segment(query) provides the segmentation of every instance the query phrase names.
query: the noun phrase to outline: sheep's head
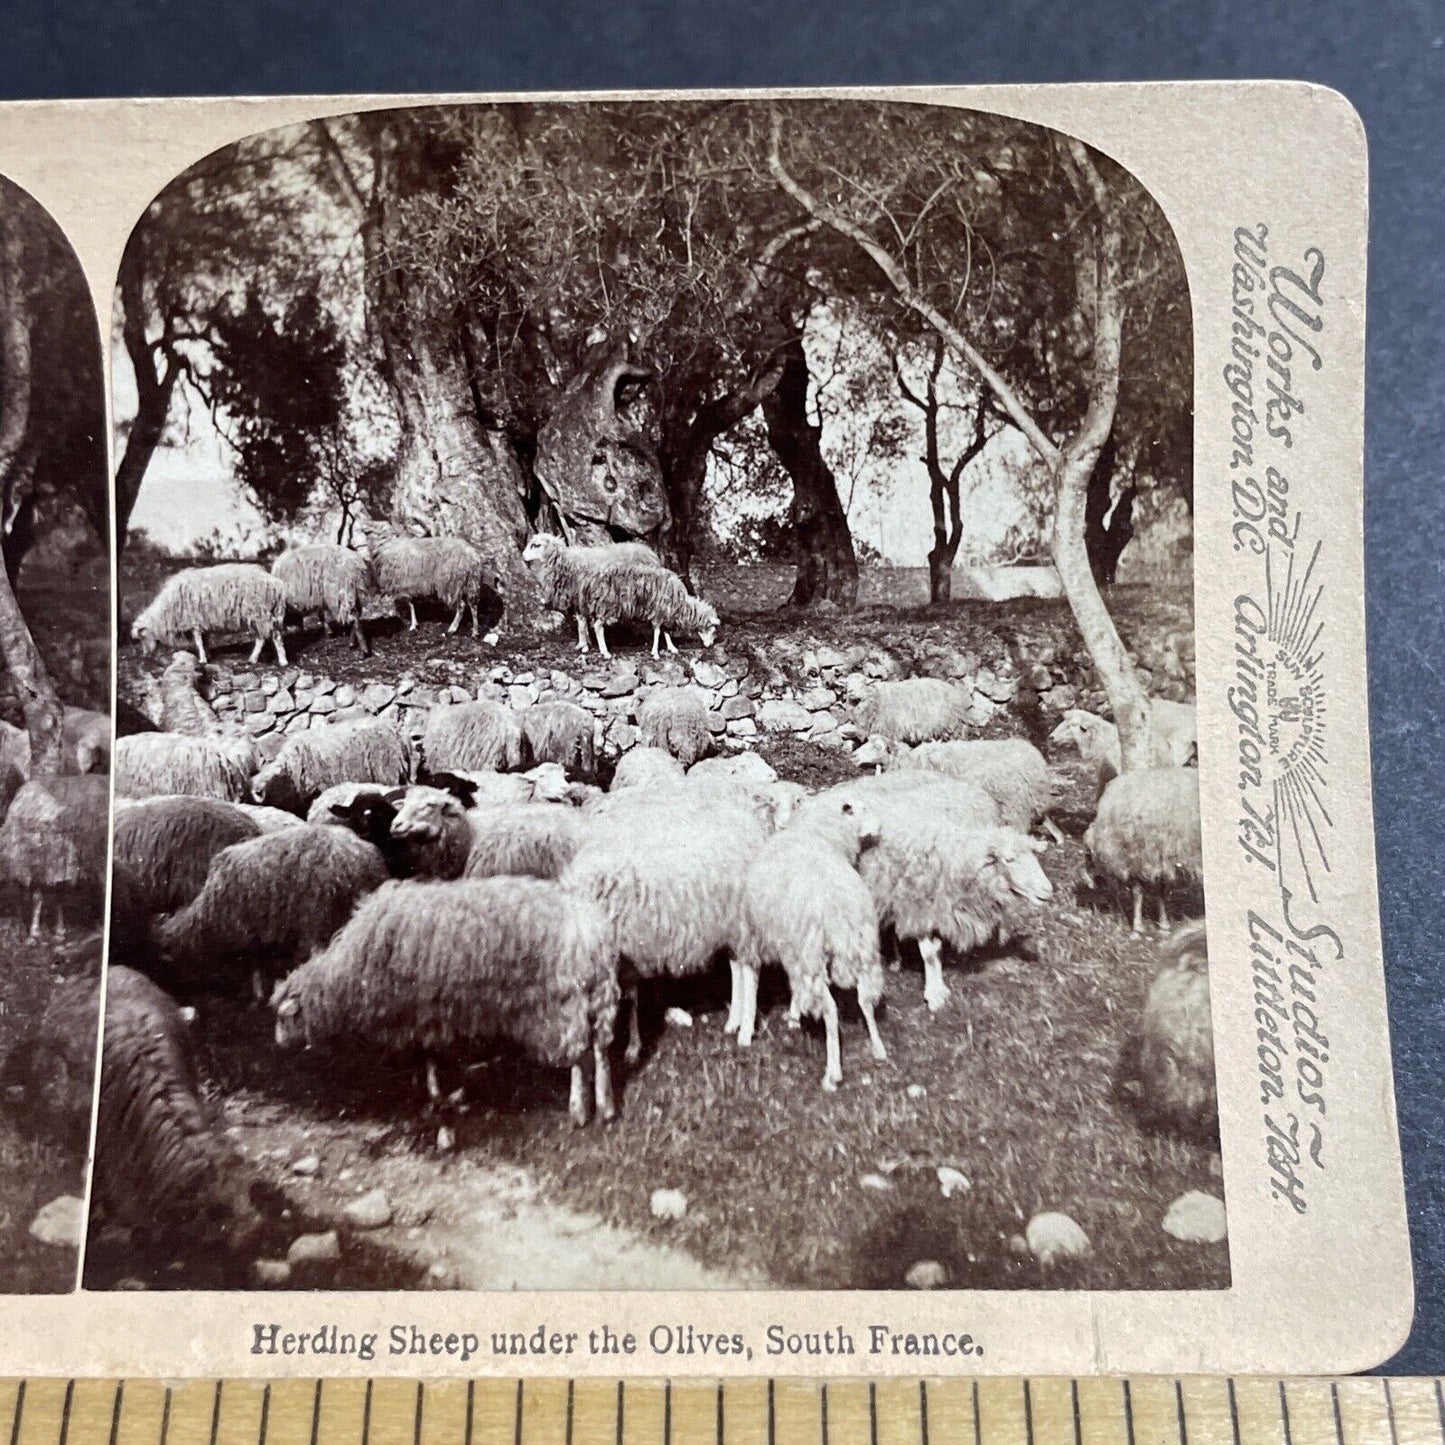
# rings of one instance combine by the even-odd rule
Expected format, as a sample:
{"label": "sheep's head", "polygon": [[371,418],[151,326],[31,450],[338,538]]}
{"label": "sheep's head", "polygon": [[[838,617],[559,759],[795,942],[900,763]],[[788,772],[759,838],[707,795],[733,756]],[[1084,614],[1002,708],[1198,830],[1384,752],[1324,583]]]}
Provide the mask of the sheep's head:
{"label": "sheep's head", "polygon": [[523,561],[529,565],[540,561],[553,559],[559,555],[564,548],[564,544],[561,539],[550,533],[536,532],[529,538],[522,552]]}
{"label": "sheep's head", "polygon": [[988,847],[988,860],[998,871],[1012,893],[1033,904],[1042,904],[1053,896],[1053,886],[1038,860],[1046,845],[1023,834],[1004,831],[991,840]]}
{"label": "sheep's head", "polygon": [[253,795],[258,803],[304,816],[305,810],[305,801],[297,784],[287,771],[273,762],[260,769],[253,778],[251,786]]}
{"label": "sheep's head", "polygon": [[713,606],[701,598],[692,598],[690,604],[689,611],[691,624],[704,648],[711,647],[715,641],[720,624],[718,614]]}
{"label": "sheep's head", "polygon": [[151,627],[141,619],[137,619],[133,624],[131,630],[132,640],[138,643],[144,655],[149,656],[153,655],[158,644],[158,640]]}
{"label": "sheep's head", "polygon": [[390,838],[402,840],[425,841],[439,838],[452,821],[464,818],[464,809],[460,800],[452,794],[435,787],[418,786],[409,790],[401,799],[390,826]]}
{"label": "sheep's head", "polygon": [[1075,744],[1082,754],[1093,739],[1101,738],[1107,725],[1106,720],[1083,709],[1070,709],[1064,713],[1063,718],[1050,734],[1050,742]]}
{"label": "sheep's head", "polygon": [[367,788],[360,790],[346,803],[333,802],[329,808],[330,817],[323,821],[346,827],[357,835],[379,847],[390,835],[391,826],[397,815],[398,806],[405,795],[405,790],[384,790]]}
{"label": "sheep's head", "polygon": [[901,746],[880,735],[875,734],[870,736],[852,755],[854,763],[861,769],[871,767],[880,770],[890,767],[898,755]]}
{"label": "sheep's head", "polygon": [[287,1048],[305,1044],[306,1039],[300,1001],[296,996],[290,979],[281,979],[275,986],[271,1000],[271,1006],[275,1015],[274,1040],[279,1047]]}
{"label": "sheep's head", "polygon": [[848,701],[855,705],[864,702],[871,694],[871,690],[867,682],[861,674],[853,673],[847,677],[845,688],[845,694]]}
{"label": "sheep's head", "polygon": [[522,775],[532,783],[532,799],[539,802],[570,802],[569,787],[565,771],[559,764],[548,762],[540,764]]}

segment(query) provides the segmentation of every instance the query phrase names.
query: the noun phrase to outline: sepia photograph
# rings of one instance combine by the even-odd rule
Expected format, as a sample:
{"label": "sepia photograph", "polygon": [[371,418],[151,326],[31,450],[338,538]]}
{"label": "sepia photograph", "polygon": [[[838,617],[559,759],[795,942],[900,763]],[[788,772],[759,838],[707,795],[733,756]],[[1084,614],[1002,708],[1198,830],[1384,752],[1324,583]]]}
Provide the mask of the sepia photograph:
{"label": "sepia photograph", "polygon": [[[1058,130],[993,112],[895,100],[652,99],[628,102],[462,103],[362,111],[261,132],[207,155],[155,195],[128,239],[116,281],[111,340],[119,649],[107,996],[84,1281],[89,1289],[492,1290],[1225,1290],[1231,1285],[1210,1001],[1194,691],[1194,313],[1179,244],[1155,197],[1111,157]],[[42,652],[79,594],[61,578],[105,526],[31,458],[35,544],[15,589]],[[9,862],[14,937],[44,979],[95,975],[30,928],[31,890],[90,882]],[[55,662],[44,706],[103,705]]]}
{"label": "sepia photograph", "polygon": [[84,1223],[85,1174],[99,1025],[111,741],[109,493],[101,337],[86,278],[70,245],[50,215],[22,188],[0,176],[0,638],[0,932],[5,958],[0,987],[0,1290],[16,1294],[63,1293],[76,1288]]}

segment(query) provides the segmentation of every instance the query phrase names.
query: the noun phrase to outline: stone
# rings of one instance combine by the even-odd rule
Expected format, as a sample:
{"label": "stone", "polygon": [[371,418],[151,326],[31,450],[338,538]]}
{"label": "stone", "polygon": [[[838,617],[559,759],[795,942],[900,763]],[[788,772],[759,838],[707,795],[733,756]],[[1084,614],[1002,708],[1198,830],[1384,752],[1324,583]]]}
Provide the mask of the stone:
{"label": "stone", "polygon": [[251,1270],[252,1279],[260,1287],[283,1287],[290,1281],[292,1270],[291,1264],[284,1260],[259,1259],[252,1261]]}
{"label": "stone", "polygon": [[296,1175],[304,1177],[311,1177],[317,1175],[320,1169],[320,1159],[315,1155],[308,1155],[294,1161],[291,1166],[291,1172]]}
{"label": "stone", "polygon": [[686,1214],[688,1207],[687,1197],[680,1189],[660,1188],[652,1192],[649,1205],[651,1214],[656,1218],[671,1221],[681,1220]]}
{"label": "stone", "polygon": [[360,697],[361,704],[369,710],[379,711],[393,701],[396,695],[394,687],[384,683],[377,682],[367,684]]}
{"label": "stone", "polygon": [[265,712],[248,714],[245,720],[245,724],[249,732],[255,737],[273,730],[277,721],[275,715]]}
{"label": "stone", "polygon": [[640,736],[639,728],[622,718],[612,720],[607,729],[607,739],[609,744],[620,752],[628,750],[638,743]]}
{"label": "stone", "polygon": [[319,1233],[302,1234],[293,1240],[287,1252],[287,1261],[290,1265],[327,1263],[339,1260],[341,1254],[339,1236],[335,1230]]}
{"label": "stone", "polygon": [[671,1006],[666,1010],[664,1018],[666,1023],[681,1027],[692,1028],[694,1021],[692,1015],[682,1008],[675,1006]]}
{"label": "stone", "polygon": [[940,1166],[935,1170],[943,1197],[948,1200],[956,1193],[971,1189],[971,1182],[967,1176],[957,1169],[950,1166]]}
{"label": "stone", "polygon": [[274,676],[268,675],[262,678],[260,686],[261,690],[264,695],[269,696],[277,692],[280,687],[279,680]]}
{"label": "stone", "polygon": [[724,670],[730,679],[739,681],[748,675],[750,665],[746,657],[738,656],[730,656],[724,666]]}
{"label": "stone", "polygon": [[615,698],[629,696],[638,688],[640,680],[636,673],[622,671],[615,674],[605,683],[601,691],[604,698]]}
{"label": "stone", "polygon": [[398,698],[410,695],[415,687],[415,679],[409,676],[404,676],[396,682],[395,689]]}
{"label": "stone", "polygon": [[713,711],[707,715],[707,726],[710,733],[715,736],[724,734],[727,726],[727,721],[719,712]]}
{"label": "stone", "polygon": [[1088,1237],[1082,1228],[1068,1215],[1056,1212],[1043,1212],[1030,1219],[1025,1231],[1025,1241],[1032,1255],[1046,1267],[1065,1259],[1081,1257],[1089,1253],[1091,1246]]}
{"label": "stone", "polygon": [[311,702],[309,711],[315,715],[325,715],[336,711],[338,706],[334,697],[326,694],[318,694]]}
{"label": "stone", "polygon": [[337,687],[334,695],[337,708],[344,708],[354,706],[358,700],[356,690],[351,684],[343,684]]}
{"label": "stone", "polygon": [[715,663],[705,659],[698,659],[692,663],[692,673],[694,681],[706,688],[718,688],[727,680],[727,673]]}
{"label": "stone", "polygon": [[30,1224],[28,1233],[39,1242],[53,1246],[77,1249],[81,1243],[84,1221],[83,1201],[76,1196],[62,1195],[53,1199],[41,1208]]}
{"label": "stone", "polygon": [[289,713],[295,710],[297,705],[293,694],[285,688],[280,688],[270,697],[270,712],[275,713]]}
{"label": "stone", "polygon": [[739,691],[739,681],[730,677],[716,690],[720,698],[726,699],[737,695]]}
{"label": "stone", "polygon": [[295,680],[295,687],[299,690],[310,690],[315,688],[316,684],[316,678],[312,675],[308,673],[299,673]]}
{"label": "stone", "polygon": [[1216,1196],[1195,1190],[1186,1192],[1171,1203],[1162,1221],[1162,1228],[1165,1233],[1181,1241],[1213,1244],[1223,1242],[1227,1237],[1227,1222],[1224,1202]]}
{"label": "stone", "polygon": [[589,672],[584,674],[581,680],[582,687],[589,692],[601,693],[608,683],[608,675],[598,672]]}
{"label": "stone", "polygon": [[758,734],[758,728],[754,719],[750,717],[742,717],[726,721],[725,727],[727,736],[752,738]]}
{"label": "stone", "polygon": [[981,693],[993,703],[1004,705],[1012,701],[1017,693],[1016,679],[1001,677],[990,669],[981,669],[974,677],[973,682],[976,692]]}
{"label": "stone", "polygon": [[905,1276],[905,1284],[910,1288],[920,1290],[938,1289],[948,1287],[949,1275],[945,1266],[935,1260],[923,1260],[917,1262],[910,1267]]}
{"label": "stone", "polygon": [[1045,692],[1053,686],[1053,676],[1047,667],[1035,663],[1028,668],[1026,675],[1029,686],[1039,692]]}
{"label": "stone", "polygon": [[267,696],[262,690],[251,690],[246,693],[242,700],[242,710],[249,714],[264,712],[267,707]]}
{"label": "stone", "polygon": [[313,689],[318,696],[329,696],[337,692],[337,683],[333,680],[322,676],[313,685]]}
{"label": "stone", "polygon": [[837,731],[839,722],[832,712],[824,711],[813,715],[812,726],[808,735],[812,739],[819,739]]}
{"label": "stone", "polygon": [[810,712],[815,713],[825,711],[835,705],[839,699],[837,693],[830,688],[819,687],[810,689],[801,695],[798,700],[800,704]]}
{"label": "stone", "polygon": [[392,1207],[384,1191],[376,1188],[349,1202],[343,1207],[343,1214],[347,1222],[354,1228],[361,1230],[382,1228],[391,1222],[393,1215]]}
{"label": "stone", "polygon": [[736,719],[753,717],[757,711],[757,705],[752,699],[742,695],[737,695],[724,700],[720,709],[721,716],[728,722]]}
{"label": "stone", "polygon": [[758,725],[768,732],[803,732],[812,727],[812,715],[801,705],[789,699],[767,699],[758,706],[757,717]]}
{"label": "stone", "polygon": [[310,715],[305,713],[298,713],[287,719],[283,726],[283,730],[287,735],[306,730],[312,725],[312,719]]}

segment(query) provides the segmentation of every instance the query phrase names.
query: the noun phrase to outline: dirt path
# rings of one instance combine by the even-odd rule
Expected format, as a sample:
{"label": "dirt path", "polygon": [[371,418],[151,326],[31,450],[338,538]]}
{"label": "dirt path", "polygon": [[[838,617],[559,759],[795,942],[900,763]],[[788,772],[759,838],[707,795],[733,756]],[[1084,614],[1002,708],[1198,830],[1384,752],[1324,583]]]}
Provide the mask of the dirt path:
{"label": "dirt path", "polygon": [[[348,1121],[298,1119],[269,1102],[236,1097],[226,1105],[230,1134],[259,1170],[308,1217],[341,1224],[345,1204],[379,1187],[392,1207],[392,1224],[363,1232],[373,1271],[378,1250],[395,1260],[400,1274],[424,1280],[432,1288],[491,1290],[645,1289],[649,1290],[758,1289],[768,1282],[751,1274],[731,1274],[702,1265],[683,1250],[650,1241],[591,1214],[549,1202],[536,1175],[509,1163],[468,1157],[442,1158],[418,1150],[414,1142],[385,1126]],[[361,1282],[337,1276],[334,1287],[355,1288]],[[315,1172],[295,1173],[296,1163],[302,1163]]]}

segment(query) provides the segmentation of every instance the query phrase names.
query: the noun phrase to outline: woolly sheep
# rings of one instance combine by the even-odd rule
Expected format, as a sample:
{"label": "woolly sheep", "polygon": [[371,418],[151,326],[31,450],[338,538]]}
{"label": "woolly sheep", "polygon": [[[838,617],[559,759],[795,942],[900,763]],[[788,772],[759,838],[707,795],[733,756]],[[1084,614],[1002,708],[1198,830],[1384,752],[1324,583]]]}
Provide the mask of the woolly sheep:
{"label": "woolly sheep", "polygon": [[244,803],[234,803],[230,805],[242,812],[256,824],[260,832],[265,833],[302,826],[305,820],[293,813],[283,809],[256,804]]}
{"label": "woolly sheep", "polygon": [[327,788],[343,782],[399,785],[411,779],[413,764],[411,746],[396,728],[381,719],[365,718],[318,727],[288,736],[273,760],[254,775],[253,788],[258,802],[304,815],[312,802]]}
{"label": "woolly sheep", "polygon": [[261,1223],[250,1199],[251,1177],[202,1098],[186,1022],[180,1009],[165,992],[140,973],[114,965],[108,971],[91,1208],[97,1222],[169,1235],[198,1231],[239,1250]]}
{"label": "woolly sheep", "polygon": [[209,799],[173,796],[147,799],[116,813],[112,848],[112,868],[131,874],[136,904],[147,914],[169,913],[190,903],[200,893],[213,858],[224,848],[260,836],[260,827],[246,812],[232,804]]}
{"label": "woolly sheep", "polygon": [[1177,928],[1164,945],[1165,956],[1152,981],[1137,1029],[1125,1040],[1116,1077],[1116,1096],[1132,1108],[1145,1128],[1170,1130],[1218,1145],[1218,1112],[1209,985],[1207,938],[1203,921],[1194,921]]}
{"label": "woolly sheep", "polygon": [[66,935],[65,897],[79,895],[84,903],[93,903],[103,892],[109,824],[109,782],[103,775],[84,774],[36,778],[25,783],[17,792],[0,829],[0,875],[31,893],[33,900],[28,936],[38,939],[46,894],[55,897],[57,939]]}
{"label": "woolly sheep", "polygon": [[[585,1124],[589,1114],[582,1061],[592,1053],[596,1109],[604,1120],[615,1114],[608,1056],[618,1008],[617,956],[606,918],[594,904],[548,881],[514,877],[426,883],[389,883],[364,902],[326,951],[288,976],[275,989],[276,1038],[279,1045],[315,1044],[339,1038],[392,1049],[421,1048],[429,1057],[439,1051],[471,1050],[495,1042],[511,1042],[540,1064],[571,1069],[570,1113],[575,1124]],[[428,1066],[428,1084],[434,1090],[435,1068]]]}
{"label": "woolly sheep", "polygon": [[889,930],[899,942],[916,941],[924,962],[926,1004],[932,1013],[942,1008],[949,994],[942,973],[942,948],[945,943],[958,954],[967,954],[993,938],[1005,943],[1028,932],[1034,907],[1050,899],[1054,890],[1037,857],[1045,846],[1012,829],[967,827],[927,807],[913,806],[881,812],[879,842],[860,859],[859,872],[873,897],[880,925]]}
{"label": "woolly sheep", "polygon": [[661,559],[653,549],[640,542],[612,543],[589,546],[564,544],[560,538],[548,533],[536,533],[528,540],[522,555],[541,587],[544,605],[552,610],[575,615],[578,637],[578,651],[588,652],[587,623],[580,606],[579,590],[582,577],[610,566],[620,565],[665,570]]}
{"label": "woolly sheep", "polygon": [[665,784],[680,783],[684,773],[683,764],[669,752],[660,747],[634,746],[619,759],[611,781],[611,794],[632,788],[647,787],[661,783]]}
{"label": "woolly sheep", "polygon": [[447,632],[456,634],[468,608],[471,613],[473,638],[480,635],[479,610],[482,591],[489,586],[496,591],[496,580],[479,550],[458,536],[426,537],[403,536],[381,541],[372,551],[372,569],[377,591],[397,603],[406,602],[410,615],[410,630],[417,630],[416,598],[435,598],[455,611]]}
{"label": "woolly sheep", "polygon": [[[999,826],[1002,820],[997,802],[974,783],[922,770],[899,770],[877,774],[865,775],[836,784],[817,795],[817,799],[847,798],[870,807],[886,824],[889,817],[900,814],[908,818],[916,809],[929,811],[959,827],[985,828]],[[811,802],[804,802],[804,810],[815,805]]]}
{"label": "woolly sheep", "polygon": [[643,701],[637,716],[642,745],[663,749],[678,759],[686,769],[713,751],[713,738],[709,726],[709,710],[703,694],[696,687],[657,688]]}
{"label": "woolly sheep", "polygon": [[878,923],[872,896],[855,869],[861,853],[878,841],[879,824],[865,812],[847,800],[814,810],[769,838],[746,871],[742,900],[742,940],[734,966],[734,999],[742,1003],[729,1014],[726,1031],[737,1030],[739,1046],[751,1044],[756,1016],[758,972],[765,965],[782,965],[793,989],[789,1019],[822,1016],[827,1036],[824,1090],[834,1091],[842,1081],[837,1005],[831,988],[855,989],[876,1061],[888,1057],[876,1025],[875,1008],[885,992]]}
{"label": "woolly sheep", "polygon": [[1166,894],[1173,885],[1202,881],[1202,843],[1198,769],[1185,767],[1167,767],[1125,773],[1112,779],[1103,790],[1094,819],[1083,837],[1089,864],[1133,890],[1133,935],[1142,934],[1145,889],[1156,891],[1160,929],[1168,929]]}
{"label": "woolly sheep", "polygon": [[523,710],[519,718],[527,750],[535,762],[555,762],[570,773],[592,778],[596,772],[596,721],[587,710],[571,702],[555,701],[533,705]]}
{"label": "woolly sheep", "polygon": [[484,699],[476,702],[441,705],[431,708],[419,744],[422,763],[427,771],[516,771],[528,765],[527,742],[516,715],[496,702]]}
{"label": "woolly sheep", "polygon": [[863,767],[876,762],[886,767],[934,772],[976,785],[998,804],[999,821],[1005,826],[1027,832],[1041,821],[1058,842],[1063,838],[1048,815],[1057,793],[1057,780],[1040,751],[1025,739],[953,740],[924,743],[911,747],[876,736],[855,751],[854,762]]}
{"label": "woolly sheep", "polygon": [[745,751],[734,754],[700,759],[688,769],[688,776],[695,780],[708,777],[729,777],[764,785],[778,781],[778,772],[755,752]]}
{"label": "woolly sheep", "polygon": [[[1149,701],[1147,765],[1151,768],[1186,766],[1197,757],[1197,719],[1194,705],[1155,698]],[[1121,747],[1116,724],[1093,713],[1080,709],[1067,710],[1050,735],[1050,742],[1074,744],[1085,761],[1094,765],[1102,781],[1122,773]]]}
{"label": "woolly sheep", "polygon": [[373,587],[371,564],[366,557],[346,547],[326,543],[289,548],[282,552],[272,564],[271,573],[284,588],[288,607],[303,617],[309,613],[317,613],[328,632],[332,621],[350,629],[350,643],[365,657],[371,650],[362,622],[364,607]]}
{"label": "woolly sheep", "polygon": [[408,875],[450,881],[461,877],[473,845],[471,816],[457,797],[441,789],[428,786],[416,786],[396,801],[389,829],[390,838],[405,850]]}
{"label": "woolly sheep", "polygon": [[220,734],[205,738],[158,731],[117,738],[114,759],[115,791],[119,797],[145,798],[153,796],[179,794],[238,802],[250,796],[250,780],[259,760],[251,739],[240,735]]}
{"label": "woolly sheep", "polygon": [[474,878],[522,874],[545,879],[558,879],[581,847],[586,824],[576,809],[544,806],[533,803],[477,810],[468,817],[472,841],[463,876]]}
{"label": "woolly sheep", "polygon": [[167,665],[160,678],[160,724],[163,731],[191,736],[208,736],[221,734],[222,727],[216,713],[200,692],[202,676],[201,666],[194,654],[178,650]]}
{"label": "woolly sheep", "polygon": [[710,604],[689,594],[677,574],[650,566],[616,565],[581,575],[578,585],[578,609],[590,621],[601,656],[610,658],[605,635],[605,626],[624,621],[644,621],[653,624],[652,657],[660,657],[659,645],[664,639],[669,653],[678,652],[670,634],[686,630],[697,635],[704,649],[712,646],[719,628],[719,616]]}
{"label": "woolly sheep", "polygon": [[[426,773],[426,780],[430,785],[451,792],[467,807],[484,807],[533,802],[542,803],[571,804],[580,785],[569,784],[563,769],[555,763],[542,763],[522,774],[506,774],[487,771],[472,772],[461,770]],[[583,790],[589,797],[591,790]]]}
{"label": "woolly sheep", "polygon": [[131,635],[149,655],[158,643],[174,644],[189,638],[201,663],[207,662],[203,635],[208,632],[252,632],[256,639],[249,662],[258,662],[265,642],[271,640],[278,665],[285,666],[287,661],[282,635],[285,609],[285,591],[281,584],[259,565],[247,563],[226,563],[213,566],[188,568],[173,574],[132,624]]}
{"label": "woolly sheep", "polygon": [[160,919],[152,930],[163,962],[188,992],[214,982],[210,969],[216,963],[250,962],[257,988],[265,970],[275,966],[288,967],[328,941],[349,916],[358,900],[388,880],[386,865],[377,849],[344,828],[307,825],[260,835],[219,852],[213,860],[202,889],[188,906]]}
{"label": "woolly sheep", "polygon": [[891,741],[909,744],[962,738],[966,735],[971,699],[966,688],[944,680],[928,677],[915,677],[901,680],[879,681],[867,686],[850,680],[849,697],[855,704],[854,723],[865,737],[878,735]]}

